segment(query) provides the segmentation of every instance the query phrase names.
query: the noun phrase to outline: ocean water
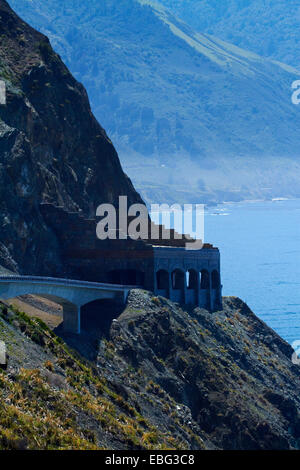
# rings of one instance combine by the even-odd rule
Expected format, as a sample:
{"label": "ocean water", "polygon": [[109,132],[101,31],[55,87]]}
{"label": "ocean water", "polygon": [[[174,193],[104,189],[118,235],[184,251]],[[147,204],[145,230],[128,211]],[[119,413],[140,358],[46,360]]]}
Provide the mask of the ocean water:
{"label": "ocean water", "polygon": [[300,340],[300,200],[277,200],[268,202],[249,202],[220,205],[217,209],[205,208],[205,241],[210,242],[219,247],[221,252],[223,295],[232,295],[237,296],[244,300],[256,314],[286,340],[291,343],[295,340]]}

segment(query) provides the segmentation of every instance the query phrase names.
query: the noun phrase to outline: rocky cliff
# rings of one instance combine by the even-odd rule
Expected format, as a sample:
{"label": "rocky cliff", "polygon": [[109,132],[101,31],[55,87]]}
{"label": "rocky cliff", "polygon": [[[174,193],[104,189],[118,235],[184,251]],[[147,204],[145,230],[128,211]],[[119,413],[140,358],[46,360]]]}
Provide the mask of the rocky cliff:
{"label": "rocky cliff", "polygon": [[[68,335],[64,337],[69,346],[38,320],[26,316],[13,309],[0,308],[0,340],[6,342],[9,358],[7,371],[0,371],[0,449],[186,449],[300,449],[300,405],[299,392],[300,368],[292,364],[292,348],[254,315],[247,305],[237,298],[224,298],[224,311],[212,313],[197,308],[189,311],[165,299],[154,297],[148,292],[132,291],[125,309],[117,312],[113,306],[102,302],[94,312],[83,312],[82,319],[83,333],[81,337]],[[70,345],[82,353],[82,357],[72,350]],[[54,318],[53,312],[44,318]],[[112,321],[113,312],[117,317]]]}
{"label": "rocky cliff", "polygon": [[141,201],[128,178],[123,172],[116,152],[105,132],[96,120],[91,111],[86,91],[72,76],[57,54],[53,51],[47,38],[27,25],[13,12],[5,0],[0,1],[0,79],[6,82],[7,96],[7,105],[0,105],[0,264],[14,271],[33,274],[62,274],[64,270],[60,256],[59,241],[47,223],[47,219],[40,209],[40,204],[45,202],[61,207],[68,212],[79,212],[86,217],[95,216],[96,207],[103,202],[116,203],[119,194],[127,195],[130,203]]}
{"label": "rocky cliff", "polygon": [[[37,0],[30,2],[23,0],[12,0],[12,6],[31,24],[47,35],[76,78],[83,82],[87,88],[95,114],[101,121],[118,149],[122,163],[138,189],[147,201],[164,202],[217,202],[276,197],[299,197],[300,163],[299,108],[291,103],[291,83],[299,77],[299,72],[291,67],[241,49],[220,39],[217,34],[210,36],[192,27],[198,19],[209,22],[210,16],[207,5],[220,14],[220,18],[234,36],[240,23],[249,25],[248,36],[260,44],[259,53],[267,42],[262,35],[256,36],[256,22],[261,20],[261,30],[268,24],[268,34],[274,39],[279,29],[286,28],[286,23],[281,20],[283,9],[269,20],[269,12],[274,13],[277,2],[243,1],[232,0],[224,2],[191,0],[167,2],[174,12],[189,10],[188,21],[193,15],[193,22],[180,20],[157,3],[145,0],[88,0],[84,2],[76,0]],[[252,4],[258,5],[248,16]],[[228,25],[225,15],[226,10],[230,16]],[[245,37],[243,29],[239,35]]]}

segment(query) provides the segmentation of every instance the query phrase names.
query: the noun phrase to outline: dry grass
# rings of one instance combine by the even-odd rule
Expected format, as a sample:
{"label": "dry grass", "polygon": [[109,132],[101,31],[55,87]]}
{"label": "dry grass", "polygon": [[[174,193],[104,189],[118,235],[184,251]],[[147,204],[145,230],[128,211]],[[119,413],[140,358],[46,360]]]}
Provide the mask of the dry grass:
{"label": "dry grass", "polygon": [[[60,325],[63,321],[62,316],[62,307],[55,303],[51,301],[38,297],[32,296],[28,296],[34,299],[38,300],[39,304],[40,304],[41,308],[35,307],[28,302],[25,301],[18,298],[13,299],[9,303],[13,305],[25,313],[31,318],[36,317],[41,319],[50,329],[54,329]],[[57,315],[52,314],[47,312],[48,307],[55,308],[57,309]]]}

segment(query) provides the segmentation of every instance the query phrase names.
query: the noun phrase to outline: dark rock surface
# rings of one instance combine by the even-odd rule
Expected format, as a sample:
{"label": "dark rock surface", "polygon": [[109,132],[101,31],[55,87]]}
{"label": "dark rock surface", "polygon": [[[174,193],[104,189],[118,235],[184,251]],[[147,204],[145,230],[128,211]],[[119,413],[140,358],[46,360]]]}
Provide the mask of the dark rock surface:
{"label": "dark rock surface", "polygon": [[[0,411],[0,449],[7,432],[14,430],[14,435],[27,435],[28,448],[47,448],[49,444],[41,426],[46,412],[50,419],[47,433],[53,433],[59,415],[60,427],[54,445],[70,448],[75,443],[63,439],[72,422],[61,414],[60,404],[69,399],[68,409],[70,418],[77,417],[72,436],[95,436],[95,446],[116,449],[161,448],[192,449],[300,449],[300,369],[291,362],[293,352],[290,346],[265,324],[237,297],[224,298],[224,310],[213,314],[201,309],[189,310],[162,298],[153,297],[150,292],[134,290],[130,294],[126,308],[120,311],[112,304],[102,304],[92,317],[85,311],[82,316],[83,335],[63,335],[63,341],[36,321],[9,309],[0,309],[0,339],[6,342],[9,358],[6,376],[0,375],[0,398],[7,414],[12,406],[19,406],[18,431]],[[35,407],[36,432],[32,434],[23,424]],[[7,388],[9,380],[22,394],[13,394],[13,402]],[[87,448],[88,442],[78,441],[77,448]],[[68,349],[66,343],[80,352],[81,356]],[[47,386],[37,379],[39,375],[47,381]],[[24,382],[24,376],[30,378],[29,385]],[[25,401],[25,397],[33,397],[34,401]],[[8,423],[4,432],[2,422]],[[36,386],[43,387],[42,393]]]}
{"label": "dark rock surface", "polygon": [[[190,446],[193,442],[192,433],[198,435],[218,448],[227,449],[279,449],[300,448],[300,408],[300,368],[292,364],[292,348],[264,323],[256,317],[246,304],[237,298],[224,298],[224,311],[212,314],[204,310],[196,309],[189,312],[162,298],[152,298],[151,294],[132,291],[125,312],[111,324],[109,355],[107,349],[100,350],[98,364],[103,375],[113,384],[123,388],[128,396],[134,392],[135,399],[144,415],[152,419],[157,426],[174,427],[174,432],[191,433]],[[176,415],[175,424],[173,414],[175,409]]]}
{"label": "dark rock surface", "polygon": [[[235,33],[246,40],[251,51],[249,38],[259,44],[258,52],[281,31],[281,43],[295,45],[294,54],[298,57],[297,17],[292,7],[288,13],[285,1],[267,1],[163,0],[175,12],[188,11],[186,24],[164,9],[159,2],[143,0],[88,0],[84,2],[76,0],[11,0],[11,4],[21,16],[49,37],[54,47],[61,55],[72,72],[87,88],[95,114],[100,120],[117,147],[122,164],[147,202],[175,202],[210,203],[281,197],[300,197],[299,127],[300,115],[298,107],[291,103],[292,82],[299,78],[300,71],[233,46]],[[225,36],[230,43],[223,42],[216,29],[213,36],[205,34],[209,27],[196,31],[191,27],[198,22],[204,24],[212,19],[211,9],[215,11],[231,36]],[[287,23],[288,17],[294,24],[292,31]]]}
{"label": "dark rock surface", "polygon": [[130,203],[142,201],[128,178],[123,172],[116,152],[111,142],[92,114],[85,89],[72,76],[57,54],[53,51],[47,38],[27,25],[11,10],[6,1],[0,0],[0,78],[5,81],[7,89],[7,105],[0,108],[0,264],[11,270],[32,274],[63,274],[65,269],[60,256],[60,241],[49,227],[40,209],[40,204],[45,202],[62,207],[69,212],[81,212],[86,218],[95,215],[96,207],[103,202],[117,203],[119,194],[127,195]]}

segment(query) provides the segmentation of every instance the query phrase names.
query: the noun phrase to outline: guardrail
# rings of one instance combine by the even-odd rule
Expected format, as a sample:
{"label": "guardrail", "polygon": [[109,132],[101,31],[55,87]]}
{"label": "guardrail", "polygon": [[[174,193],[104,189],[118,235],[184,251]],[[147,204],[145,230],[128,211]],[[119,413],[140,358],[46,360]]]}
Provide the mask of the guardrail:
{"label": "guardrail", "polygon": [[6,275],[0,275],[0,282],[15,281],[23,281],[39,283],[52,284],[56,284],[68,286],[92,288],[116,290],[133,289],[140,288],[137,286],[124,285],[105,283],[99,283],[87,281],[75,280],[62,278],[58,278],[35,276],[28,276]]}

